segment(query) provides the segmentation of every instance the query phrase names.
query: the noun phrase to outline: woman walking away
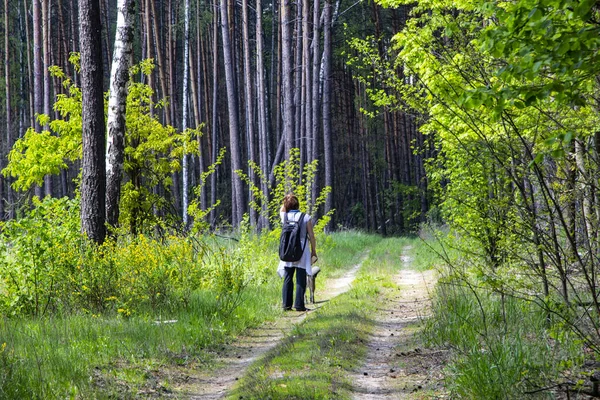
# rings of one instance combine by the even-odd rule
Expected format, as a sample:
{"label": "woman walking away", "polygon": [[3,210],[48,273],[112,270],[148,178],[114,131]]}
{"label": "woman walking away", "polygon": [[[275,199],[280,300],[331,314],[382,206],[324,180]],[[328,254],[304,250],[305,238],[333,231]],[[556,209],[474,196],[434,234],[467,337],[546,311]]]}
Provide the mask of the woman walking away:
{"label": "woman walking away", "polygon": [[[278,269],[279,275],[284,278],[282,293],[284,310],[291,310],[293,297],[293,279],[295,273],[296,275],[296,286],[295,301],[293,306],[296,311],[308,311],[305,306],[304,299],[306,287],[306,275],[312,275],[311,264],[317,261],[316,244],[313,228],[313,224],[311,216],[304,214],[299,211],[299,203],[298,199],[294,194],[290,193],[285,196],[280,211],[281,219],[284,224],[288,221],[300,223],[300,232],[301,244],[304,250],[301,257],[298,261],[280,261]],[[307,243],[307,237],[310,244],[310,253]],[[303,216],[302,221],[299,220]]]}

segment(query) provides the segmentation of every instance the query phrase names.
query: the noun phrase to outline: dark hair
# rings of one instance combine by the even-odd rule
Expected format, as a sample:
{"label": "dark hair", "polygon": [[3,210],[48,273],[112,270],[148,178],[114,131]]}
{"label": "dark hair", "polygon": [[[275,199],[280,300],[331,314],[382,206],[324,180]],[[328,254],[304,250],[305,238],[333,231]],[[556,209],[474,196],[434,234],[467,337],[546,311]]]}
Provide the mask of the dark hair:
{"label": "dark hair", "polygon": [[288,193],[284,198],[283,203],[285,211],[288,212],[291,210],[298,210],[299,208],[299,203],[298,198],[292,193]]}

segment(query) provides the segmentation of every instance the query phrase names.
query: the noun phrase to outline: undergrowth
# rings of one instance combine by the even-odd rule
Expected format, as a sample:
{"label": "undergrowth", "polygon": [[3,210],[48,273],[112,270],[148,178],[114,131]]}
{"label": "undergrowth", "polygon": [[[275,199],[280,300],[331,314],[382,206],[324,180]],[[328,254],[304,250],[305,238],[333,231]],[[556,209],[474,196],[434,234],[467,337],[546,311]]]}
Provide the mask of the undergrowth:
{"label": "undergrowth", "polygon": [[476,399],[490,399],[555,398],[561,385],[575,390],[584,382],[577,377],[577,370],[584,360],[584,347],[581,341],[568,327],[563,320],[549,314],[534,302],[503,294],[500,286],[495,291],[489,283],[490,277],[469,273],[469,262],[460,267],[464,261],[464,254],[455,251],[447,261],[452,265],[440,268],[441,275],[433,299],[432,316],[427,322],[425,331],[427,340],[432,346],[450,349],[449,363],[444,371],[445,383],[451,398]]}
{"label": "undergrowth", "polygon": [[[43,218],[22,219],[16,227],[9,246],[5,239],[3,271],[12,271],[13,277],[3,274],[0,283],[0,398],[136,398],[150,391],[160,390],[169,393],[176,378],[160,372],[175,366],[209,369],[214,352],[246,329],[257,326],[280,315],[281,282],[277,276],[277,242],[274,235],[258,235],[243,230],[237,240],[224,240],[200,236],[185,237],[173,236],[157,239],[142,235],[109,242],[96,251],[86,245],[76,251],[79,237],[61,233],[57,218],[69,218],[69,205],[50,200]],[[355,262],[365,247],[378,239],[357,232],[318,238],[323,274],[352,267],[341,262],[329,268],[328,259]],[[33,230],[55,229],[36,241],[25,237],[25,223]],[[9,269],[22,259],[23,267]]]}

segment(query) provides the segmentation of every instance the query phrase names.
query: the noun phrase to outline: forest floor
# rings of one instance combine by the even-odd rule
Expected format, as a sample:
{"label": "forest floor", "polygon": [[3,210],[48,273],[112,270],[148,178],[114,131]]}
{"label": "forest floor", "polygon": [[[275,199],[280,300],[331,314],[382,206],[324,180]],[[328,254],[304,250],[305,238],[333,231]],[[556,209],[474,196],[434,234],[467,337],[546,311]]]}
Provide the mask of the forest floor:
{"label": "forest floor", "polygon": [[[431,292],[435,283],[435,271],[417,272],[411,268],[411,259],[407,256],[401,256],[402,269],[394,278],[397,288],[384,288],[374,317],[374,328],[367,343],[367,357],[350,378],[353,399],[375,399],[402,398],[407,399],[442,398],[441,369],[444,363],[444,353],[425,350],[420,334],[423,318],[427,317]],[[225,399],[251,365],[280,344],[296,325],[302,323],[309,313],[318,313],[320,308],[333,298],[351,289],[355,277],[363,262],[353,267],[339,278],[317,283],[316,304],[307,306],[313,310],[308,312],[286,312],[278,319],[259,328],[250,330],[230,344],[222,346],[216,354],[212,367],[191,374],[187,369],[182,377],[174,380],[171,396],[195,399]]]}

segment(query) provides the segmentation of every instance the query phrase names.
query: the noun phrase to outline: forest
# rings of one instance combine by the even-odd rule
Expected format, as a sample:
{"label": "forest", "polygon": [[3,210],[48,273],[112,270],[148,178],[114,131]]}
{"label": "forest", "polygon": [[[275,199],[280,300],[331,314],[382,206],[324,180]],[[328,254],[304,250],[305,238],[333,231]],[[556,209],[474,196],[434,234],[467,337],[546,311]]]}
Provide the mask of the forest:
{"label": "forest", "polygon": [[[310,398],[357,398],[350,377],[369,356],[368,334],[378,331],[375,315],[403,289],[402,270],[437,270],[435,289],[429,293],[430,311],[413,333],[419,345],[386,369],[393,372],[421,347],[449,365],[425,368],[437,384],[425,387],[429,396],[475,399],[568,398],[599,397],[600,353],[600,3],[588,0],[295,0],[223,0],[213,3],[202,0],[3,0],[4,88],[1,92],[0,211],[0,398],[129,398],[158,392],[193,397],[200,392],[178,381],[180,367],[194,379],[244,333],[268,323],[283,323],[275,270],[282,196],[293,191],[314,221],[325,287],[348,275],[357,283],[288,329],[273,352],[249,370],[229,396],[253,398],[302,398],[308,390],[298,377],[314,369],[327,378],[310,391]],[[312,361],[298,361],[287,351],[313,343]],[[322,332],[316,344],[308,332]]]}
{"label": "forest", "polygon": [[[292,148],[299,149],[300,170],[318,159],[310,202],[315,204],[320,188],[331,187],[331,194],[313,213],[324,216],[334,209],[332,227],[341,226],[380,232],[409,232],[425,219],[430,200],[423,160],[433,151],[415,152],[416,147],[422,148],[423,136],[417,131],[417,113],[375,106],[368,96],[370,84],[359,79],[366,72],[348,64],[348,55],[358,53],[349,43],[353,36],[379,38],[381,57],[391,38],[406,22],[406,9],[386,10],[374,3],[357,2],[350,4],[317,2],[248,4],[162,1],[104,1],[99,5],[102,84],[103,91],[108,93],[112,77],[118,88],[133,83],[142,92],[129,91],[130,101],[140,106],[128,109],[126,115],[143,114],[149,130],[168,135],[182,147],[180,134],[187,135],[186,157],[175,144],[153,143],[148,135],[131,140],[127,124],[124,147],[133,151],[146,142],[150,151],[165,153],[163,146],[174,151],[163,160],[172,166],[137,166],[154,172],[145,174],[124,158],[123,185],[135,184],[141,213],[152,213],[169,225],[190,225],[188,206],[205,211],[220,202],[203,220],[213,227],[237,227],[246,212],[253,227],[269,226],[261,217],[262,199],[251,189],[255,186],[270,199],[269,187],[274,185],[274,167],[289,157]],[[74,143],[67,143],[62,121],[71,121],[77,111],[67,108],[82,80],[77,59],[80,49],[77,1],[6,2],[4,30],[5,87],[1,117],[7,133],[3,137],[3,167],[14,160],[3,175],[2,217],[13,218],[35,196],[74,197],[82,157],[73,151]],[[47,135],[52,143],[26,136],[30,132]]]}

